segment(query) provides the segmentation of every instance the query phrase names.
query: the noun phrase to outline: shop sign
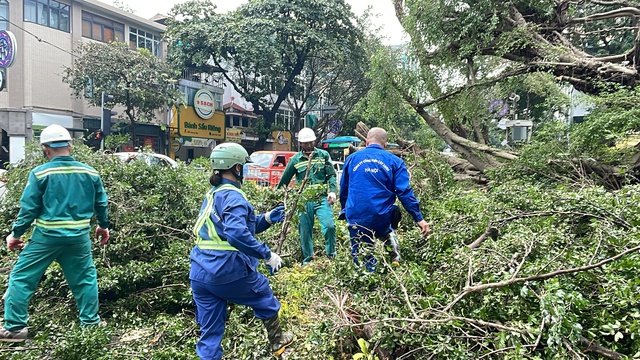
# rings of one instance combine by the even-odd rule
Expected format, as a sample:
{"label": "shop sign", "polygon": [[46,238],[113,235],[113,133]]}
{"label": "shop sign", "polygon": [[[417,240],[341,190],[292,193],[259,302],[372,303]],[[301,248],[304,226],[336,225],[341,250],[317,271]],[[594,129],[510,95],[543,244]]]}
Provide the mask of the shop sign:
{"label": "shop sign", "polygon": [[211,142],[214,141],[215,143],[215,140],[200,138],[188,138],[190,139],[185,139],[183,143],[183,146],[196,147],[205,148],[209,147]]}
{"label": "shop sign", "polygon": [[17,44],[14,36],[12,32],[4,30],[0,30],[0,68],[6,68],[10,67],[13,63],[15,59],[17,50]]}
{"label": "shop sign", "polygon": [[290,145],[291,143],[291,133],[287,131],[275,131],[271,133],[274,140],[273,145],[273,150],[287,151],[291,149]]}
{"label": "shop sign", "polygon": [[174,153],[179,151],[181,149],[181,145],[180,141],[176,140],[173,140],[171,143],[171,149]]}
{"label": "shop sign", "polygon": [[181,137],[190,137],[206,139],[215,139],[222,140],[225,136],[225,114],[221,111],[215,111],[210,119],[202,119],[197,115],[194,107],[183,107],[181,106],[178,112],[174,108],[172,121],[170,127],[177,129],[177,135]]}
{"label": "shop sign", "polygon": [[228,128],[226,132],[226,141],[229,142],[241,143],[242,138],[241,134],[241,130],[236,128]]}
{"label": "shop sign", "polygon": [[215,105],[214,96],[212,92],[206,89],[200,89],[195,93],[193,102],[195,111],[198,116],[203,119],[210,119],[213,115],[215,111]]}

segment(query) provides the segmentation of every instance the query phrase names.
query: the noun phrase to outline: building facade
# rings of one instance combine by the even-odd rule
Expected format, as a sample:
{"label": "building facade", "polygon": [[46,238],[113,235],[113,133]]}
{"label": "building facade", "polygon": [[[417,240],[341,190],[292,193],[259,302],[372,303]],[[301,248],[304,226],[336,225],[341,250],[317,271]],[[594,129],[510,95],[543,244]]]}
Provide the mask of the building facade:
{"label": "building facade", "polygon": [[[100,128],[101,108],[89,105],[84,99],[75,99],[68,85],[62,81],[63,69],[72,65],[74,48],[80,43],[92,41],[109,42],[114,40],[128,42],[132,48],[146,48],[158,57],[165,58],[166,46],[161,40],[165,26],[95,0],[32,0],[12,1],[0,0],[0,29],[9,30],[15,37],[16,56],[12,65],[2,70],[6,81],[4,89],[0,93],[0,126],[1,132],[0,163],[16,163],[24,157],[26,143],[37,138],[44,127],[56,123],[68,129],[74,137],[82,137]],[[149,144],[158,152],[164,152],[169,142],[160,126],[141,124],[137,131],[141,136],[140,143]],[[168,115],[158,114],[156,122],[168,124]]]}

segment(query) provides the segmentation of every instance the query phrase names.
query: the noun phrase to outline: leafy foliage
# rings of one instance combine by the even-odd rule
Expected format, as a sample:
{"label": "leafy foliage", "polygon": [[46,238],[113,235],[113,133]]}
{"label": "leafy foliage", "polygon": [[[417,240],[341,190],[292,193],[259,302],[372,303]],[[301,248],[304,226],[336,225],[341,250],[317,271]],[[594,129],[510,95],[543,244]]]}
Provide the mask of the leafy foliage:
{"label": "leafy foliage", "polygon": [[[318,227],[315,232],[317,257],[303,268],[296,229],[287,235],[282,254],[286,266],[269,281],[282,304],[281,317],[286,328],[295,330],[297,341],[286,354],[288,359],[423,358],[434,356],[445,359],[510,358],[563,359],[578,354],[583,358],[597,359],[598,354],[587,351],[584,339],[630,357],[639,352],[638,251],[627,251],[639,247],[640,187],[629,185],[618,191],[608,191],[596,185],[532,175],[544,164],[528,164],[531,171],[525,177],[513,169],[493,174],[494,181],[485,189],[463,187],[455,183],[448,166],[434,158],[407,160],[423,212],[432,224],[432,234],[424,240],[410,218],[404,215],[399,231],[403,262],[400,267],[391,266],[380,243],[376,248],[380,269],[371,275],[351,263],[347,225],[338,220],[337,259],[322,258],[323,245]],[[73,154],[100,171],[110,196],[113,239],[105,249],[93,248],[99,275],[101,315],[107,322],[107,327],[79,328],[75,308],[59,266],[53,265],[44,276],[31,303],[30,338],[26,346],[4,345],[1,353],[16,359],[66,358],[116,359],[126,357],[162,359],[193,359],[198,335],[188,284],[189,251],[192,245],[190,230],[208,184],[208,172],[189,167],[164,168],[135,163],[125,166],[110,157],[76,145]],[[264,331],[249,308],[232,305],[223,344],[226,359],[266,359],[270,356]],[[9,170],[9,191],[0,203],[0,227],[6,233],[18,210],[17,197],[24,186],[28,169],[44,161],[34,146],[24,163]],[[243,188],[260,214],[283,201],[283,192],[244,184]],[[521,162],[544,158],[545,148],[533,145]],[[281,227],[274,226],[259,237],[274,247]],[[473,250],[467,246],[492,227],[497,230]],[[0,249],[4,264],[11,264],[16,255]],[[584,265],[594,268],[539,277],[560,270],[575,269]],[[5,287],[8,273],[2,272],[0,281]],[[313,196],[317,189],[309,189],[305,196]]]}
{"label": "leafy foliage", "polygon": [[[291,95],[295,95],[292,101],[299,101],[311,93],[317,93],[322,81],[314,82],[307,81],[309,76],[328,79],[353,80],[359,79],[351,75],[347,78],[334,72],[345,69],[335,65],[343,63],[352,56],[356,59],[354,68],[358,71],[364,61],[362,30],[354,25],[355,18],[347,4],[343,0],[311,1],[256,0],[247,2],[228,14],[216,14],[214,5],[210,1],[195,0],[174,6],[168,23],[167,36],[171,41],[170,59],[176,64],[208,73],[217,73],[248,101],[252,104],[255,113],[264,117],[264,129],[270,129],[280,106]],[[304,95],[296,87],[301,83],[305,85]],[[335,82],[331,81],[325,86],[331,86]]]}
{"label": "leafy foliage", "polygon": [[[105,99],[104,106],[110,108],[116,105],[124,106],[124,117],[131,126],[133,132],[135,122],[151,122],[155,117],[156,111],[172,104],[182,97],[175,85],[176,73],[168,64],[147,50],[139,48],[132,50],[127,43],[115,41],[107,44],[96,42],[91,42],[79,45],[74,51],[77,55],[71,67],[65,67],[63,81],[69,84],[73,94],[78,98],[86,98],[92,106],[102,106],[102,92],[111,95],[112,99]],[[136,141],[135,132],[132,140]]]}

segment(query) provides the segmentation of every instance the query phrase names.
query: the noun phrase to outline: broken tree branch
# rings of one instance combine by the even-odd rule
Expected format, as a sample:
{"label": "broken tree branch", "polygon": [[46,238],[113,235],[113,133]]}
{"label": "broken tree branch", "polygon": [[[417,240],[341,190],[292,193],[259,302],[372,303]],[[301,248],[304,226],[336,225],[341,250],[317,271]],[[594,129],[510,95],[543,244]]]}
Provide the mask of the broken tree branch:
{"label": "broken tree branch", "polygon": [[545,280],[557,276],[591,270],[617,260],[626,255],[640,250],[640,246],[636,246],[612,257],[606,259],[598,263],[566,269],[559,270],[539,275],[533,275],[525,277],[514,278],[507,280],[498,282],[469,286],[465,287],[461,293],[449,304],[442,310],[447,313],[458,302],[469,294],[476,292],[493,288],[503,287],[517,283]]}
{"label": "broken tree branch", "polygon": [[295,197],[291,206],[289,213],[287,213],[285,219],[282,224],[282,228],[280,234],[276,250],[276,253],[280,253],[284,242],[286,238],[286,234],[288,233],[289,224],[290,220],[295,212],[297,207],[298,201],[309,179],[309,174],[311,167],[311,162],[316,151],[312,151],[310,155],[308,160],[307,167],[303,181],[301,182],[297,192],[297,197]]}

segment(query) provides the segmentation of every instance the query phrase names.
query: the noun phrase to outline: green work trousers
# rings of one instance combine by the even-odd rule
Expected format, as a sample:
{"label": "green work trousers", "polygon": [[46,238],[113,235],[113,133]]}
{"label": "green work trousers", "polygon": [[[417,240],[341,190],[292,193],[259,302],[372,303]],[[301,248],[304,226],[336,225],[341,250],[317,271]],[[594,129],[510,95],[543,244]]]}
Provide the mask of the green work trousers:
{"label": "green work trousers", "polygon": [[313,233],[314,215],[318,217],[321,226],[321,230],[325,240],[325,247],[327,256],[331,258],[336,256],[335,246],[336,240],[336,232],[335,223],[331,207],[325,198],[319,202],[308,202],[305,206],[305,212],[299,214],[299,230],[301,241],[302,252],[304,257],[303,261],[303,265],[310,261],[314,255],[313,244]]}
{"label": "green work trousers", "polygon": [[33,240],[28,241],[11,273],[5,299],[4,327],[10,331],[18,330],[27,326],[28,318],[28,304],[42,276],[48,267],[54,260],[59,263],[74,297],[78,308],[81,325],[93,325],[101,323],[98,313],[98,296],[97,275],[91,252],[91,243],[87,235],[87,241],[75,244],[54,245]]}

